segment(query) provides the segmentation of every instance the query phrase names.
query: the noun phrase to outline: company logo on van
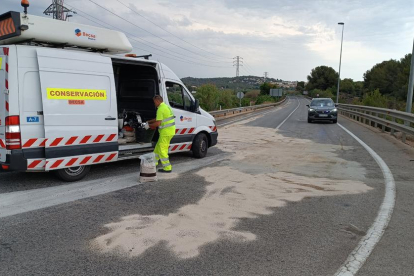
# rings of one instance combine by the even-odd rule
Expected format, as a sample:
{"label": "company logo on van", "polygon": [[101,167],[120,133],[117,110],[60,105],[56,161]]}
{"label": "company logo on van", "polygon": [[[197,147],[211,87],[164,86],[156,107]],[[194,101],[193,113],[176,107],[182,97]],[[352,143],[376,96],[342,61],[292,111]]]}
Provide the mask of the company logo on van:
{"label": "company logo on van", "polygon": [[83,34],[82,33],[80,29],[76,29],[75,31],[75,35],[79,37]]}
{"label": "company logo on van", "polygon": [[79,29],[75,29],[75,35],[78,37],[90,40],[96,40],[96,35],[91,32],[85,31],[85,30],[83,31]]}
{"label": "company logo on van", "polygon": [[182,122],[187,121],[188,122],[192,122],[192,118],[190,117],[188,117],[180,116],[180,121]]}

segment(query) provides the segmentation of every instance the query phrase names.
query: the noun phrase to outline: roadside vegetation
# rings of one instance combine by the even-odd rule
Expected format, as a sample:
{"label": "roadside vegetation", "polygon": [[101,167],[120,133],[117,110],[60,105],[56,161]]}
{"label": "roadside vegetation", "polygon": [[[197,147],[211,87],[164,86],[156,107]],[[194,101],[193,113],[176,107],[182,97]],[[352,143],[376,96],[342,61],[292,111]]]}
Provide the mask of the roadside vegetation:
{"label": "roadside vegetation", "polygon": [[[194,97],[200,101],[200,105],[203,109],[207,111],[211,111],[223,109],[229,109],[239,107],[240,103],[239,99],[236,97],[237,93],[235,90],[227,89],[219,89],[216,85],[212,84],[204,84],[197,88],[195,92]],[[260,86],[260,90],[251,90],[239,91],[245,93],[244,97],[241,101],[241,106],[246,106],[270,103],[276,102],[281,99],[269,96],[270,89],[277,88],[277,86],[269,83],[265,83]]]}
{"label": "roadside vegetation", "polygon": [[[410,70],[411,54],[408,54],[399,60],[392,60],[384,61],[375,65],[364,73],[362,82],[347,78],[341,80],[340,85],[340,95],[339,102],[358,105],[363,105],[393,109],[405,111],[409,76]],[[310,97],[328,97],[336,100],[338,74],[332,67],[324,66],[320,66],[313,69],[307,78],[308,82],[298,82],[297,89],[298,92],[308,91]],[[414,114],[414,107],[412,111]]]}

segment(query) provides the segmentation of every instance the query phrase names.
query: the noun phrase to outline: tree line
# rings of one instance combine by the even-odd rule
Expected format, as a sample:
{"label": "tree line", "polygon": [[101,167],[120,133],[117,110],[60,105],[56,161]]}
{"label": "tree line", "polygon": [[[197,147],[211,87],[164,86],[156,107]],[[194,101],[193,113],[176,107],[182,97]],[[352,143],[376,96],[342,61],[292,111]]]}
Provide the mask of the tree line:
{"label": "tree line", "polygon": [[[229,109],[239,107],[240,101],[237,97],[237,93],[236,90],[226,89],[219,89],[216,85],[212,84],[205,84],[199,87],[198,87],[194,96],[197,100],[198,99],[202,108],[207,111],[212,111],[222,109]],[[259,105],[260,104],[276,102],[278,99],[269,95],[270,89],[277,88],[277,85],[272,84],[268,83],[265,83],[260,86],[260,90],[256,90],[244,91],[245,95],[241,102],[241,106]]]}
{"label": "tree line", "polygon": [[[392,108],[404,110],[407,96],[411,57],[411,53],[398,60],[392,60],[384,61],[375,65],[364,73],[363,77],[363,81],[355,81],[349,78],[340,79],[340,102],[369,105],[381,107]],[[328,97],[336,99],[336,95],[338,78],[338,74],[332,67],[324,66],[318,66],[311,71],[307,78],[308,82],[298,82],[297,89],[299,92],[308,91],[311,97],[316,97],[319,93],[319,97]]]}

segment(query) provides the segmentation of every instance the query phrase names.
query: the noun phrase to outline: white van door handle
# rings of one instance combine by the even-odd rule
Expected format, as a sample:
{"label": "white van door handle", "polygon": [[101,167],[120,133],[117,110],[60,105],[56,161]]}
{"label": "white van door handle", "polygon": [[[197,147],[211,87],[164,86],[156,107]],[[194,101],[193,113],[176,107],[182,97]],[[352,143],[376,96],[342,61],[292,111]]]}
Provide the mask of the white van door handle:
{"label": "white van door handle", "polygon": [[112,120],[116,120],[116,118],[110,117],[106,117],[105,120],[111,121]]}

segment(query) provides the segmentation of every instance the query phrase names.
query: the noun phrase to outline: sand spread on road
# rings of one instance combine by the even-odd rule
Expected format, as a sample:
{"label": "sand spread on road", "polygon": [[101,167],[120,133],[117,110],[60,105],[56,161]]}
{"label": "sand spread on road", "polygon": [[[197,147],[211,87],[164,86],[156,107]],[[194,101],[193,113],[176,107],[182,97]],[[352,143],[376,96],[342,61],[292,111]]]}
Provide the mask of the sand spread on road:
{"label": "sand spread on road", "polygon": [[141,255],[148,249],[162,243],[179,258],[193,258],[198,256],[203,246],[221,239],[229,239],[234,242],[250,242],[256,239],[255,233],[236,230],[241,219],[273,214],[273,208],[286,206],[287,202],[297,202],[306,197],[314,197],[364,193],[372,189],[362,182],[365,177],[365,170],[361,164],[338,157],[341,151],[353,150],[352,148],[328,144],[318,144],[308,140],[284,137],[273,129],[259,127],[245,126],[246,121],[220,129],[220,149],[232,153],[230,160],[222,162],[214,167],[208,167],[198,171],[197,175],[204,177],[208,183],[205,194],[197,203],[181,207],[177,212],[166,215],[157,215],[143,216],[139,214],[124,217],[118,222],[105,225],[109,232],[92,240],[92,246],[100,252],[120,254],[132,257]]}

